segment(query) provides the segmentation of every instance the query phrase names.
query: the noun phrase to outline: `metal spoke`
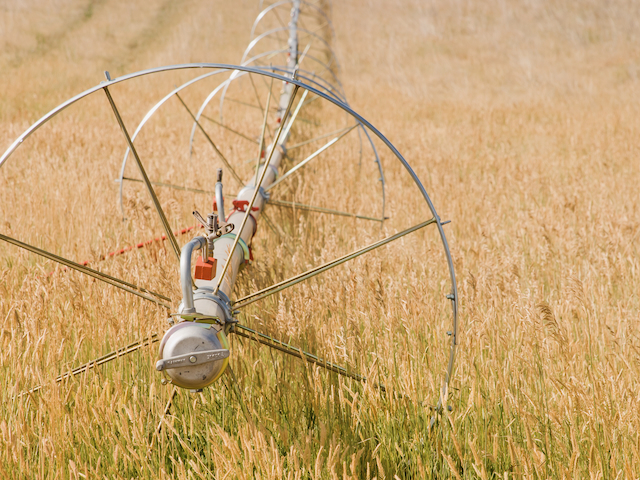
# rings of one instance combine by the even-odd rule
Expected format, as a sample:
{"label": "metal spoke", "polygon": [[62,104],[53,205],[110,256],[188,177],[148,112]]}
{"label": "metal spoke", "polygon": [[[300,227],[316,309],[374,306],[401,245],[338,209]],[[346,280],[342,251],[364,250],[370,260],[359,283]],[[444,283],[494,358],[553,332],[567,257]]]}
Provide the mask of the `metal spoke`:
{"label": "metal spoke", "polygon": [[[287,151],[290,151],[294,149],[308,144],[331,136],[335,134],[339,134],[352,127],[345,127],[323,135],[318,137],[295,144],[289,147],[287,147]],[[317,98],[321,98],[316,96],[309,102],[307,102],[307,105]]]}
{"label": "metal spoke", "polygon": [[[107,86],[104,86],[103,89],[107,97],[119,125],[125,137],[127,143],[134,157],[153,202],[166,234],[167,238],[173,249],[177,259],[180,261],[180,248],[170,226],[153,188],[151,184],[137,152],[122,119],[113,99]],[[107,72],[105,72],[108,80],[110,79]]]}
{"label": "metal spoke", "polygon": [[[371,221],[382,222],[387,219],[372,217],[320,207],[308,205],[300,203],[271,199],[267,202],[271,205],[288,208],[336,215]],[[151,181],[152,185],[169,188],[201,194],[214,194],[215,192],[211,191],[181,186],[160,182]],[[129,181],[142,183],[143,181],[139,179],[135,179],[127,177],[123,177],[123,181]],[[270,220],[266,220],[271,229],[272,224],[269,224]],[[266,219],[266,218],[263,212],[262,217]],[[443,221],[443,225],[447,223]]]}
{"label": "metal spoke", "polygon": [[316,127],[321,126],[321,123],[308,118],[300,117],[299,120],[304,123],[306,123],[312,125]]}
{"label": "metal spoke", "polygon": [[264,211],[261,216],[262,218],[272,231],[278,236],[291,256],[295,255],[293,251],[286,242],[285,236],[277,229],[275,225],[266,214]]}
{"label": "metal spoke", "polygon": [[[259,144],[258,160],[256,163],[255,184],[257,185],[259,175],[260,165],[260,159],[262,158],[264,146],[265,134],[266,129],[268,121],[269,108],[272,94],[271,88],[270,87],[267,98],[266,106],[264,110],[264,118],[262,127],[261,132]],[[273,80],[271,82],[273,85]]]}
{"label": "metal spoke", "polygon": [[[317,95],[315,95],[315,96],[306,102],[303,106],[307,106],[312,103],[316,101],[321,98]],[[311,57],[309,56],[309,58],[313,58]]]}
{"label": "metal spoke", "polygon": [[[202,194],[215,194],[215,192],[211,191],[193,188],[180,186],[161,182],[153,182],[152,180],[151,184],[157,186],[170,188],[185,191]],[[128,177],[122,177],[122,180],[125,181],[138,182],[143,183],[143,181],[139,179],[136,179]],[[116,182],[118,181],[116,178]]]}
{"label": "metal spoke", "polygon": [[145,289],[120,279],[111,276],[72,261],[5,235],[0,234],[0,240],[2,240],[36,254],[97,279],[147,300],[170,310],[170,305],[159,300],[171,301],[171,299],[165,296]]}
{"label": "metal spoke", "polygon": [[200,116],[219,126],[253,143],[257,144],[259,142],[258,141],[248,136],[229,127],[203,114],[203,115]]}
{"label": "metal spoke", "polygon": [[225,101],[229,101],[243,105],[249,107],[262,110],[262,107],[251,104],[238,100],[230,98],[225,97]]}
{"label": "metal spoke", "polygon": [[[260,101],[260,97],[252,75],[248,74],[254,93],[255,97],[261,111],[265,117],[268,115],[269,106],[267,105],[266,109],[263,109]],[[274,137],[268,124],[266,126],[269,137]],[[269,88],[269,95],[272,95],[273,78]]]}
{"label": "metal spoke", "polygon": [[[311,30],[311,32],[316,33],[320,30],[327,26],[329,26],[329,22],[325,21],[325,22],[318,27],[317,27],[313,30]],[[307,28],[303,25],[302,24],[303,28]]]}
{"label": "metal spoke", "polygon": [[285,207],[293,209],[297,209],[320,213],[325,213],[340,216],[352,217],[353,218],[374,221],[383,223],[384,219],[359,215],[347,212],[343,212],[327,208],[314,206],[293,202],[269,199],[268,203],[275,206]]}
{"label": "metal spoke", "polygon": [[277,9],[273,9],[273,12],[283,29],[285,29],[287,28],[280,17],[278,11],[277,13]]}
{"label": "metal spoke", "polygon": [[273,32],[266,36],[261,39],[262,41],[263,39],[263,45],[267,41],[275,42],[281,44],[286,43],[288,39],[285,35],[284,36],[282,31],[277,31],[279,32]]}
{"label": "metal spoke", "polygon": [[251,83],[258,108],[260,109],[262,114],[265,115],[265,111],[264,110],[261,103],[259,94],[255,85],[255,83],[251,74],[249,74],[250,83]]}
{"label": "metal spoke", "polygon": [[[287,354],[305,360],[310,363],[336,373],[343,376],[349,377],[361,382],[366,382],[366,377],[357,373],[351,372],[346,368],[320,358],[303,350],[247,327],[236,323],[230,332],[233,333]],[[385,387],[381,385],[374,385],[384,391]]]}
{"label": "metal spoke", "polygon": [[300,162],[285,173],[284,175],[264,189],[267,191],[271,190],[274,187],[289,177],[321,153],[332,146],[351,131],[359,125],[357,124],[352,126],[342,134],[336,137],[327,143],[322,147],[313,153],[304,160]]}
{"label": "metal spoke", "polygon": [[[55,380],[56,383],[59,383],[66,379],[80,374],[101,365],[111,362],[111,361],[134,352],[146,346],[150,345],[159,341],[160,339],[158,333],[152,333],[151,335],[128,345],[124,347],[120,348],[86,363],[58,376]],[[45,386],[39,385],[21,394],[22,395],[39,391]]]}
{"label": "metal spoke", "polygon": [[[309,91],[305,90],[300,100],[285,129],[283,133],[283,142],[287,139],[292,126],[296,119],[303,105],[307,95]],[[284,118],[282,120],[284,123]]]}
{"label": "metal spoke", "polygon": [[178,93],[176,93],[176,96],[182,104],[206,138],[216,153],[223,162],[234,178],[241,186],[243,183],[241,179],[227,160],[217,147],[213,141],[193,114],[189,108],[186,104],[182,99]]}
{"label": "metal spoke", "polygon": [[225,263],[214,290],[214,295],[218,293],[219,289],[228,269],[239,241],[242,235],[243,230],[250,215],[257,196],[260,192],[260,188],[270,164],[271,160],[276,149],[287,118],[299,87],[300,86],[296,85],[291,95],[287,108],[282,117],[280,126],[275,137],[268,157],[259,180],[255,186],[252,197],[246,209],[246,211],[231,248],[231,255],[229,255]]}
{"label": "metal spoke", "polygon": [[297,62],[297,66],[298,68],[306,56],[311,46],[311,42],[309,42],[303,51],[302,55],[300,57]]}
{"label": "metal spoke", "polygon": [[[272,89],[273,85],[273,82],[269,83],[267,83],[267,79],[262,75],[260,75],[260,78],[263,83],[267,89],[271,92],[272,96],[274,96]],[[279,107],[274,105],[273,110],[278,111]],[[270,128],[269,131],[269,132],[271,136]]]}
{"label": "metal spoke", "polygon": [[236,300],[233,304],[234,309],[242,308],[266,297],[274,294],[317,275],[368,252],[373,250],[429,225],[436,222],[435,217],[429,220],[374,243],[368,246],[341,257],[333,261],[307,271],[291,278],[278,283],[254,293]]}

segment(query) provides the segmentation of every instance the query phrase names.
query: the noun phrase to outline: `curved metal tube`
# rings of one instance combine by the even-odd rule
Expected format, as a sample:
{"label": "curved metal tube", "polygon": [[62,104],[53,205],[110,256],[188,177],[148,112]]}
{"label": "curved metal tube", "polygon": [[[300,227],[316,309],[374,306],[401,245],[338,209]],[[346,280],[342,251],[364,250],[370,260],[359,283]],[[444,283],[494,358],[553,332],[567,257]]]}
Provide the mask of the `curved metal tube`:
{"label": "curved metal tube", "polygon": [[181,313],[189,314],[196,312],[194,305],[191,271],[191,259],[193,251],[196,250],[202,249],[206,243],[206,239],[202,236],[195,237],[182,247],[180,262],[180,277],[183,296],[183,308]]}
{"label": "curved metal tube", "polygon": [[377,150],[369,133],[365,127],[360,122],[360,127],[368,139],[375,156],[375,163],[377,164],[380,176],[379,181],[381,182],[382,192],[382,206],[381,217],[384,221],[385,217],[386,197],[386,183],[382,166]]}
{"label": "curved metal tube", "polygon": [[441,398],[439,402],[439,409],[442,405],[442,399],[448,395],[448,385],[453,372],[456,348],[458,344],[457,340],[458,326],[458,304],[457,285],[453,262],[448,243],[441,221],[429,196],[413,169],[392,143],[368,121],[344,103],[327,94],[305,84],[296,79],[282,76],[261,68],[225,64],[205,63],[191,63],[158,67],[137,72],[104,82],[77,95],[58,106],[43,116],[18,137],[9,147],[0,158],[0,168],[21,143],[44,124],[56,115],[71,105],[93,93],[106,87],[132,79],[156,73],[189,69],[218,69],[226,71],[238,70],[242,72],[260,74],[281,81],[297,85],[317,95],[334,104],[352,116],[374,134],[387,146],[409,174],[421,193],[431,213],[435,218],[437,227],[445,253],[450,277],[452,290],[450,296],[452,307],[453,322],[449,361]]}
{"label": "curved metal tube", "polygon": [[252,40],[245,50],[241,59],[241,64],[244,64],[246,58],[248,54],[259,41],[268,36],[274,33],[280,33],[278,32],[288,31],[288,27],[282,28],[284,27],[279,27],[265,32],[259,36]]}

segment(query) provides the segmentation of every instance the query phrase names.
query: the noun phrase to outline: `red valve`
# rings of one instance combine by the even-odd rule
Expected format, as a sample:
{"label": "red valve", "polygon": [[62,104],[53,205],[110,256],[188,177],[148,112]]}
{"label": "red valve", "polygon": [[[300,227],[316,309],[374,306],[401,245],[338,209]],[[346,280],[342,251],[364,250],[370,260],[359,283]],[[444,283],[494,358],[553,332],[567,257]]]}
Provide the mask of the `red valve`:
{"label": "red valve", "polygon": [[204,262],[201,255],[197,260],[195,268],[195,279],[205,280],[209,281],[213,280],[216,270],[217,262],[215,258],[209,257],[207,262]]}
{"label": "red valve", "polygon": [[[248,205],[249,205],[249,201],[245,200],[233,200],[233,205],[236,210],[241,212],[245,212]],[[251,210],[253,211],[257,211],[260,209],[257,207],[253,206]]]}

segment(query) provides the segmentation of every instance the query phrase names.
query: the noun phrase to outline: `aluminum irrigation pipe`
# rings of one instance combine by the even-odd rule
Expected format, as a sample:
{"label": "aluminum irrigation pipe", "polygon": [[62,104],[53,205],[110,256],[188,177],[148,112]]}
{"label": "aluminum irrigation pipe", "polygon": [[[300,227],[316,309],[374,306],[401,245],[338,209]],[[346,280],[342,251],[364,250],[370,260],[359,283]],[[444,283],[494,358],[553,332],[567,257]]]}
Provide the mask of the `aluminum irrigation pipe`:
{"label": "aluminum irrigation pipe", "polygon": [[[228,295],[232,293],[242,255],[236,251],[242,241],[242,250],[246,256],[254,234],[259,216],[264,208],[266,197],[262,186],[271,184],[274,180],[284,154],[283,148],[286,143],[288,129],[295,118],[295,113],[290,119],[290,114],[299,87],[285,81],[278,103],[278,123],[277,134],[274,136],[264,165],[258,160],[256,167],[256,177],[253,183],[249,183],[238,193],[237,200],[246,205],[228,217],[228,221],[240,226],[232,230],[233,239],[230,246],[228,240],[224,240],[221,244],[222,254],[218,253],[216,258],[223,263],[223,268],[215,272],[215,279],[211,282],[202,282],[202,286],[213,287],[213,295],[217,295],[221,290]],[[288,67],[295,73],[291,76],[295,77],[298,57],[297,50],[297,24],[299,3],[296,1],[291,12],[291,20],[289,24],[289,62]],[[261,106],[261,101],[252,76],[249,75],[257,102]],[[269,110],[268,105],[263,111],[264,116],[263,131],[267,128]],[[273,87],[273,78],[270,84],[264,82],[269,91],[267,103],[270,104]],[[251,232],[244,232],[250,216],[253,220],[253,227]],[[252,213],[259,195],[261,197],[255,208],[256,212]],[[240,72],[232,72],[238,77],[243,74]],[[257,157],[262,156],[262,148]],[[227,272],[232,273],[227,280]],[[263,81],[266,77],[260,77]]]}
{"label": "aluminum irrigation pipe", "polygon": [[260,191],[260,187],[263,181],[271,161],[274,153],[279,146],[279,142],[287,117],[299,88],[296,84],[289,100],[289,103],[281,120],[280,127],[272,144],[269,156],[262,171],[260,178],[257,184],[255,185],[252,197],[246,209],[246,211],[231,248],[231,254],[227,259],[222,270],[222,272],[214,289],[214,295],[217,294],[231,262],[231,260],[239,241],[244,228],[248,219],[251,214],[251,210]]}

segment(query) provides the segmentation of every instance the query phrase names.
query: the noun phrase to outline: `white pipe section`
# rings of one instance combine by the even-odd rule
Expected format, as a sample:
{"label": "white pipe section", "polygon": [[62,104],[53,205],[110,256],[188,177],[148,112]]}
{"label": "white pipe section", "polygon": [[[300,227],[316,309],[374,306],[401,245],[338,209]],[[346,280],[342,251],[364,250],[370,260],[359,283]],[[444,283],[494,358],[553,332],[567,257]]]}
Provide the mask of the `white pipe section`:
{"label": "white pipe section", "polygon": [[[223,267],[231,255],[231,261],[228,271],[219,288],[227,297],[231,296],[236,279],[241,266],[245,260],[245,249],[250,247],[256,229],[257,223],[266,203],[266,197],[259,194],[254,204],[254,210],[249,218],[241,235],[241,239],[234,252],[229,252],[239,231],[245,212],[236,210],[232,211],[226,221],[233,224],[235,228],[229,235],[216,240],[213,255],[217,262],[216,274],[211,281],[197,279],[195,283],[197,288],[214,288],[218,283]],[[289,51],[288,68],[293,73],[297,65],[298,57],[298,37],[297,32],[300,7],[300,0],[294,0],[291,12],[291,20],[289,24],[289,31],[290,35],[288,43]],[[275,182],[278,170],[284,156],[284,147],[287,140],[288,134],[282,137],[274,152],[268,169],[260,186],[265,189]],[[285,81],[279,101],[278,122],[280,122],[291,99],[294,87],[291,83]],[[250,202],[256,188],[254,175],[252,179],[241,189],[236,198],[237,201]],[[266,165],[262,165],[258,173],[259,178]],[[183,282],[183,293],[186,287]],[[219,209],[221,204],[217,199]],[[188,308],[185,302],[184,308]],[[271,147],[265,150],[270,151]]]}

